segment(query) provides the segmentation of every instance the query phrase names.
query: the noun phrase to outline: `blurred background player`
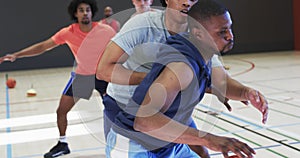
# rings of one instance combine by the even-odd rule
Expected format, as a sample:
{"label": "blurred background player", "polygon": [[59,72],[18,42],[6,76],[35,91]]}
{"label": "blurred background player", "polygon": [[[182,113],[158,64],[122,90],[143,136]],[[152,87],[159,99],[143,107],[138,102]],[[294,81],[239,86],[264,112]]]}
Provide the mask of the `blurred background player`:
{"label": "blurred background player", "polygon": [[156,11],[156,9],[151,8],[151,6],[153,2],[153,0],[132,0],[132,4],[134,5],[136,12],[134,14],[133,13],[131,17],[135,16],[135,15],[143,13],[149,11]]}
{"label": "blurred background player", "polygon": [[71,77],[64,90],[62,95],[56,112],[57,116],[57,124],[60,136],[58,142],[49,152],[44,155],[45,158],[51,158],[70,153],[66,137],[66,131],[68,122],[67,118],[67,114],[73,107],[80,98],[89,99],[91,96],[94,89],[96,89],[100,94],[102,96],[106,94],[107,82],[95,78],[96,67],[101,55],[103,52],[105,47],[116,32],[111,27],[91,21],[98,9],[97,4],[95,0],[72,0],[68,7],[68,11],[72,19],[76,22],[64,28],[63,28],[47,40],[40,42],[14,53],[4,56],[0,58],[0,63],[4,61],[10,61],[12,62],[19,58],[35,56],[40,55],[51,49],[63,44],[67,44],[70,48],[75,58],[77,65],[75,72],[71,72]]}
{"label": "blurred background player", "polygon": [[104,8],[104,18],[100,20],[100,23],[106,24],[110,26],[117,32],[120,30],[120,22],[115,19],[112,17],[111,17],[113,14],[113,9],[109,6],[108,6]]}

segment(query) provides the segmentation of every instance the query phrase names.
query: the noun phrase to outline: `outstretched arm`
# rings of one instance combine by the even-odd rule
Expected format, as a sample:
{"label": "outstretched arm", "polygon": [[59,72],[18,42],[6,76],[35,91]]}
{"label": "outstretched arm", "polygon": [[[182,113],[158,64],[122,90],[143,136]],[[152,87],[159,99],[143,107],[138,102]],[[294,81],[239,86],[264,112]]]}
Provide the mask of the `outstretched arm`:
{"label": "outstretched arm", "polygon": [[189,85],[192,80],[193,76],[192,70],[186,64],[182,63],[172,63],[167,65],[167,66],[159,76],[152,84],[149,89],[137,113],[134,123],[134,129],[159,139],[170,142],[186,144],[193,145],[202,145],[206,146],[212,150],[219,151],[223,153],[224,157],[228,157],[228,153],[230,150],[241,157],[251,157],[256,152],[246,144],[232,138],[218,136],[198,130],[194,128],[191,128],[176,121],[175,121],[163,114],[169,107],[172,103],[180,91],[185,89]]}
{"label": "outstretched arm", "polygon": [[0,57],[0,63],[2,63],[4,61],[10,61],[12,62],[16,60],[17,58],[28,57],[39,55],[45,52],[46,51],[51,49],[57,46],[57,45],[51,38],[47,40],[46,40],[30,46],[17,52],[10,54],[8,54],[2,57]]}
{"label": "outstretched arm", "polygon": [[257,109],[262,113],[263,117],[262,122],[266,123],[268,116],[268,103],[266,99],[262,94],[262,93],[252,88],[246,86],[242,84],[236,80],[231,77],[230,76],[223,67],[213,67],[212,72],[213,78],[213,85],[219,89],[225,89],[226,94],[225,95],[226,97],[224,101],[223,100],[224,104],[227,104],[228,99],[237,100],[242,101],[245,105],[249,102]]}
{"label": "outstretched arm", "polygon": [[136,85],[140,83],[146,75],[146,73],[133,71],[125,68],[122,64],[128,59],[128,55],[124,52],[124,50],[115,43],[114,42],[110,42],[106,48],[98,64],[96,75],[98,79],[105,80],[105,81],[119,84],[130,85]]}

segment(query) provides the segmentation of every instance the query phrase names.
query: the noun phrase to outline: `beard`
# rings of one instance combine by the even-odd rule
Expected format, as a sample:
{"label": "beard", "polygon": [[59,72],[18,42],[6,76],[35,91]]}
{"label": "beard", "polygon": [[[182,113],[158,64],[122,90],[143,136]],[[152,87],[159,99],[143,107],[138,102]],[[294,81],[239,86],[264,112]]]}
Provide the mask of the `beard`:
{"label": "beard", "polygon": [[220,52],[221,55],[223,56],[224,55],[233,48],[234,42],[233,40],[230,40],[228,44],[226,44]]}
{"label": "beard", "polygon": [[87,19],[83,20],[80,22],[85,25],[91,24],[90,23],[91,21]]}

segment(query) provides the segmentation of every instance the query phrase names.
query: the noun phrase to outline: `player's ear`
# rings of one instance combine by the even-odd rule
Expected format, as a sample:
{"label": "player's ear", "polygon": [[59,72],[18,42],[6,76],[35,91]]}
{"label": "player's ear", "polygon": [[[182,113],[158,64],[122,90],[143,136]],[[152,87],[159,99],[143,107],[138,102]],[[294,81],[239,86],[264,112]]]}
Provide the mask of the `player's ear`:
{"label": "player's ear", "polygon": [[202,41],[204,37],[205,39],[205,33],[203,29],[200,29],[196,27],[192,27],[194,28],[191,28],[191,32],[192,34],[196,39],[201,41],[201,39]]}
{"label": "player's ear", "polygon": [[167,5],[168,7],[169,0],[165,0],[165,2]]}

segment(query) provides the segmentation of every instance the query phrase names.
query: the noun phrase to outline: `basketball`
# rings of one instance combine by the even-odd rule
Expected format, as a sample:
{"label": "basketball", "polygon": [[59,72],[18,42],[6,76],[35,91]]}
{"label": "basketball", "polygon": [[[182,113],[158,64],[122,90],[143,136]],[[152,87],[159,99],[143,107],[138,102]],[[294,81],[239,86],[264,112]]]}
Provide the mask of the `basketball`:
{"label": "basketball", "polygon": [[16,85],[16,80],[12,78],[8,78],[6,82],[7,87],[10,88],[14,88]]}

